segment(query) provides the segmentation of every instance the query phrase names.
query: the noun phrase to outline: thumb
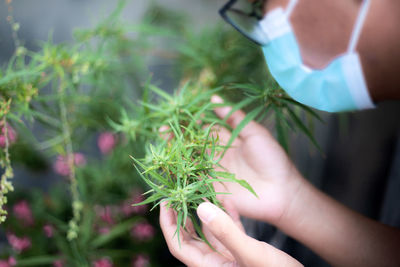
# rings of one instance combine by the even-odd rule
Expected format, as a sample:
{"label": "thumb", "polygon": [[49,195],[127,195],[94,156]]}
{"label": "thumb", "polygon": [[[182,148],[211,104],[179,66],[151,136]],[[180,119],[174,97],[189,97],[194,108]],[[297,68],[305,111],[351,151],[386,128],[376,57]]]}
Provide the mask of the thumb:
{"label": "thumb", "polygon": [[206,227],[232,254],[238,262],[246,262],[245,258],[252,256],[248,254],[252,251],[248,251],[249,243],[258,242],[245,234],[226,213],[216,206],[208,202],[204,202],[200,204],[197,210],[197,214],[202,222]]}
{"label": "thumb", "polygon": [[207,228],[232,254],[240,266],[299,266],[298,262],[285,253],[273,247],[266,243],[258,241],[246,235],[234,222],[226,213],[216,206],[208,202],[204,202],[197,208],[197,213],[200,219]]}

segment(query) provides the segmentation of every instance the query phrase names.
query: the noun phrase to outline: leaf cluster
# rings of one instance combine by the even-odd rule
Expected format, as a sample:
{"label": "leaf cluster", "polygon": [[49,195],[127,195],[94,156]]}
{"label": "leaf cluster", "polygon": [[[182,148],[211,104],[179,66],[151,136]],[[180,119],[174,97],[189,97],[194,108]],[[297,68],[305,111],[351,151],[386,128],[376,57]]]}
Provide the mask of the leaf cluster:
{"label": "leaf cluster", "polygon": [[[222,88],[210,89],[199,83],[187,83],[172,95],[171,95],[152,85],[148,85],[148,99],[141,102],[142,114],[139,119],[126,123],[126,117],[122,120],[127,124],[139,126],[128,133],[132,136],[139,135],[146,138],[146,153],[144,158],[140,159],[132,157],[135,166],[143,179],[150,189],[146,194],[151,194],[146,200],[136,205],[141,205],[155,202],[153,209],[163,201],[167,201],[167,205],[177,212],[177,228],[176,232],[179,240],[179,231],[181,227],[185,230],[187,218],[191,220],[200,237],[207,242],[196,217],[196,210],[199,204],[205,201],[221,206],[216,196],[224,193],[214,191],[213,183],[222,182],[237,182],[255,195],[255,192],[246,181],[237,179],[233,174],[223,171],[216,171],[216,168],[222,168],[219,163],[221,157],[228,147],[221,144],[214,126],[218,124],[227,126],[225,122],[217,117],[213,111],[216,106],[210,102],[211,95],[218,93]],[[119,130],[130,129],[121,125],[114,123],[115,129]]]}

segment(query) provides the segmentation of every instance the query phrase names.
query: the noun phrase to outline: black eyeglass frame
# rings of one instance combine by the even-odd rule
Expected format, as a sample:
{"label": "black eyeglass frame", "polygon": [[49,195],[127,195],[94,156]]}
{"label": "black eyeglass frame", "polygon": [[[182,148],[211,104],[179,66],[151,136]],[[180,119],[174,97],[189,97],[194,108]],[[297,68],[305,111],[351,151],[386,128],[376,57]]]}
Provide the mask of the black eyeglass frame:
{"label": "black eyeglass frame", "polygon": [[[245,16],[257,18],[256,19],[261,21],[262,17],[258,16],[256,12],[254,10],[249,14],[247,14],[240,10],[234,9],[232,9],[232,6],[239,0],[229,0],[219,11],[220,16],[229,24],[233,27],[239,32],[251,41],[258,45],[262,46],[262,44],[261,43],[257,41],[239,27],[228,17],[226,13],[230,10],[234,10],[236,12],[240,13]],[[253,5],[257,3],[258,1],[256,0]]]}

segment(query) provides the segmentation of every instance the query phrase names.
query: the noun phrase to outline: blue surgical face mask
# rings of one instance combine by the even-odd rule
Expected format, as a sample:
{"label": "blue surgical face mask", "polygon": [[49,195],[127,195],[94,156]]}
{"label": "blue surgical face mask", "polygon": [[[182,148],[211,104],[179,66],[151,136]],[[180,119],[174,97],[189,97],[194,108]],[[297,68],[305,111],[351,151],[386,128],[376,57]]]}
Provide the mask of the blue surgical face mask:
{"label": "blue surgical face mask", "polygon": [[374,106],[369,94],[363,72],[359,56],[355,49],[368,9],[370,0],[365,0],[361,8],[349,45],[348,51],[335,59],[326,67],[320,70],[312,69],[303,64],[298,43],[297,42],[291,25],[289,19],[291,13],[296,4],[297,0],[291,0],[286,10],[279,8],[272,10],[260,21],[260,25],[270,40],[268,44],[263,46],[263,50],[267,64],[272,75],[283,89],[294,99],[299,102],[323,111],[334,112],[373,108]]}

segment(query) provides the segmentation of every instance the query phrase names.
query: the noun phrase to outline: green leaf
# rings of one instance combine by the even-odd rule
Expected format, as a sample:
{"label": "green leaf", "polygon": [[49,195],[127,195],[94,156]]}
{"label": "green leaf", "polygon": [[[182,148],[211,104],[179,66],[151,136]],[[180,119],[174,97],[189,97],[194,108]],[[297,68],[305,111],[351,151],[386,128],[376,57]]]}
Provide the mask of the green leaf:
{"label": "green leaf", "polygon": [[134,218],[129,220],[128,220],[114,226],[110,231],[110,232],[104,235],[101,235],[93,240],[91,243],[92,248],[97,248],[105,245],[109,242],[127,233],[132,227],[139,219],[140,218]]}
{"label": "green leaf", "polygon": [[201,199],[207,199],[216,195],[231,195],[231,193],[227,192],[209,192],[211,193],[206,193],[198,195],[191,197],[188,198],[188,201],[193,201]]}
{"label": "green leaf", "polygon": [[297,126],[311,141],[317,148],[319,151],[323,151],[322,150],[312,134],[308,129],[303,123],[300,118],[296,115],[294,111],[289,108],[287,108],[287,110],[290,116],[293,120]]}
{"label": "green leaf", "polygon": [[278,141],[288,154],[289,151],[287,139],[286,132],[283,127],[282,122],[283,119],[284,121],[284,118],[280,110],[274,106],[273,107],[274,111],[275,109],[275,124],[277,133],[277,137]]}
{"label": "green leaf", "polygon": [[252,103],[255,99],[251,97],[248,97],[246,98],[240,102],[234,105],[230,111],[225,117],[225,118],[222,120],[226,122],[231,115],[235,112],[242,109]]}
{"label": "green leaf", "polygon": [[183,215],[182,211],[178,211],[177,214],[177,228],[174,234],[174,236],[176,235],[178,240],[179,246],[181,249],[180,235],[180,231],[182,224],[183,219]]}
{"label": "green leaf", "polygon": [[258,196],[254,189],[251,186],[247,181],[235,178],[235,175],[231,173],[225,172],[215,172],[218,177],[221,177],[233,182],[235,182],[239,184],[243,187],[245,188],[254,195],[258,198]]}
{"label": "green leaf", "polygon": [[216,251],[216,250],[207,239],[202,230],[200,226],[197,222],[196,218],[193,216],[191,216],[191,220],[194,227],[197,233],[204,242],[214,251]]}
{"label": "green leaf", "polygon": [[255,119],[260,113],[263,109],[264,108],[263,106],[259,106],[247,114],[244,119],[240,122],[236,128],[232,131],[231,136],[227,144],[226,143],[226,148],[221,157],[222,158],[226,152],[227,150],[227,148],[229,148],[240,133],[243,128],[251,121]]}
{"label": "green leaf", "polygon": [[143,201],[139,203],[132,204],[132,206],[139,206],[147,204],[152,203],[165,196],[161,195],[163,194],[157,193],[152,194],[150,197],[149,197]]}
{"label": "green leaf", "polygon": [[37,266],[50,265],[56,260],[60,258],[59,256],[50,256],[44,255],[42,256],[38,256],[20,259],[18,259],[18,266]]}
{"label": "green leaf", "polygon": [[156,93],[158,95],[162,97],[168,101],[172,102],[174,101],[173,97],[164,91],[153,85],[149,84],[148,83],[148,88],[152,91]]}
{"label": "green leaf", "polygon": [[293,105],[298,106],[310,114],[315,118],[321,122],[325,122],[323,120],[314,110],[307,106],[292,99],[288,98],[276,98],[280,101],[288,103]]}

